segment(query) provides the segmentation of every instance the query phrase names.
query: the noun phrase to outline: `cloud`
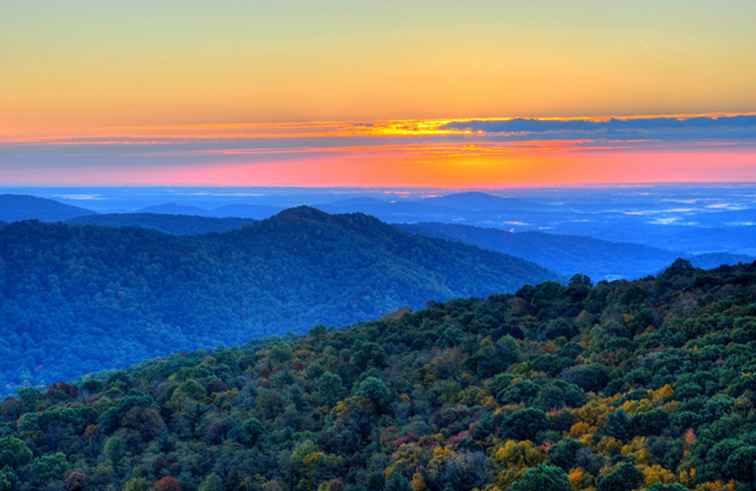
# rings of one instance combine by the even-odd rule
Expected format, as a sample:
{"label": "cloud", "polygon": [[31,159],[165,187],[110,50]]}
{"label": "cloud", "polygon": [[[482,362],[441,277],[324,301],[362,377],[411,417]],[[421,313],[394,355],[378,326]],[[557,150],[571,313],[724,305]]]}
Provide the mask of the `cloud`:
{"label": "cloud", "polygon": [[513,139],[547,139],[551,138],[568,139],[588,138],[595,140],[620,140],[625,141],[642,140],[689,141],[708,140],[747,141],[756,142],[756,115],[736,115],[738,116],[656,117],[619,118],[599,119],[565,119],[521,118],[494,120],[453,121],[443,126],[444,129],[477,132],[492,136],[496,135]]}
{"label": "cloud", "polygon": [[[188,125],[103,129],[100,134],[3,140],[0,136],[0,184],[38,183],[225,184],[328,185],[405,185],[439,187],[584,184],[589,183],[687,182],[738,182],[756,180],[756,115],[683,118],[640,117],[597,120],[584,118],[561,119],[431,120],[327,123],[289,123],[214,125]],[[657,216],[667,212],[685,212],[685,206],[720,203],[697,197],[695,202],[681,201],[672,209],[640,214]],[[710,212],[732,209],[711,207]]]}

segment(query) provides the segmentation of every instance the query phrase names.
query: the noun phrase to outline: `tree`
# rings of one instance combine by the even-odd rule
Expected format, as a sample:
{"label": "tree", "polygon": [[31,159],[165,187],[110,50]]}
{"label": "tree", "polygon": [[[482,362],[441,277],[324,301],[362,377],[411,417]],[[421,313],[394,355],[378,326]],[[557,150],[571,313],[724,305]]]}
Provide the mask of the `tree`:
{"label": "tree", "polygon": [[578,452],[584,447],[581,443],[574,439],[566,438],[559,442],[550,449],[549,448],[548,457],[550,462],[566,471],[576,466],[577,456]]}
{"label": "tree", "polygon": [[566,474],[561,468],[544,464],[535,467],[531,468],[519,479],[512,485],[511,491],[571,491],[571,487]]}
{"label": "tree", "polygon": [[7,467],[3,467],[5,468],[0,468],[0,491],[13,491],[17,481],[17,477],[13,471],[13,470]]}
{"label": "tree", "polygon": [[359,383],[354,392],[356,395],[364,397],[368,399],[380,410],[387,408],[391,399],[391,395],[383,380],[376,377],[370,376]]}
{"label": "tree", "polygon": [[652,410],[640,413],[633,417],[631,425],[636,435],[660,435],[669,425],[669,417],[668,413],[660,409],[652,409]]}
{"label": "tree", "polygon": [[400,472],[394,472],[386,481],[384,487],[384,491],[412,491],[409,480],[403,476]]}
{"label": "tree", "polygon": [[223,491],[224,487],[222,479],[215,473],[211,473],[203,480],[198,489],[198,491]]}
{"label": "tree", "polygon": [[166,476],[155,482],[154,485],[155,491],[181,491],[182,488],[180,482],[175,478],[171,476]]}
{"label": "tree", "polygon": [[265,429],[262,423],[256,418],[252,417],[241,423],[238,428],[235,428],[231,433],[233,438],[237,440],[240,443],[248,447],[253,447],[257,442],[260,436],[264,433]]}
{"label": "tree", "polygon": [[605,475],[598,477],[597,484],[598,491],[625,491],[639,487],[643,483],[644,477],[642,473],[630,462],[623,462],[614,467]]}
{"label": "tree", "polygon": [[737,480],[744,482],[756,483],[756,446],[742,446],[736,450],[728,457],[723,470],[725,474]]}
{"label": "tree", "polygon": [[316,384],[319,400],[324,404],[329,405],[333,405],[345,396],[346,391],[344,387],[343,382],[340,376],[331,372],[325,372],[317,379]]}
{"label": "tree", "polygon": [[603,432],[607,435],[622,441],[627,440],[630,436],[631,421],[623,409],[618,409],[618,410],[608,415],[606,422],[603,427]]}
{"label": "tree", "polygon": [[68,473],[65,478],[64,484],[66,491],[80,491],[84,489],[86,484],[87,478],[86,474],[79,470],[73,470]]}
{"label": "tree", "polygon": [[126,454],[126,445],[120,437],[114,435],[108,438],[105,443],[104,450],[105,455],[111,462],[114,468],[117,468],[120,464],[121,460]]}
{"label": "tree", "polygon": [[531,408],[527,408],[516,411],[505,418],[505,432],[515,438],[521,440],[533,440],[538,433],[548,428],[548,419],[545,413],[539,409]]}
{"label": "tree", "polygon": [[124,486],[123,491],[149,491],[151,486],[147,480],[139,477],[135,477],[127,481]]}
{"label": "tree", "polygon": [[37,458],[32,462],[31,469],[31,473],[36,483],[43,483],[54,480],[63,480],[66,472],[69,466],[65,454],[61,452],[55,452],[57,453],[47,454]]}
{"label": "tree", "polygon": [[587,391],[592,391],[596,392],[604,388],[607,384],[609,380],[608,370],[606,366],[598,364],[591,364],[587,365],[580,365],[569,368],[564,371],[561,376],[563,379],[576,385]]}
{"label": "tree", "polygon": [[17,469],[29,463],[32,459],[33,455],[31,451],[24,441],[12,436],[0,438],[0,468],[6,466],[13,469]]}

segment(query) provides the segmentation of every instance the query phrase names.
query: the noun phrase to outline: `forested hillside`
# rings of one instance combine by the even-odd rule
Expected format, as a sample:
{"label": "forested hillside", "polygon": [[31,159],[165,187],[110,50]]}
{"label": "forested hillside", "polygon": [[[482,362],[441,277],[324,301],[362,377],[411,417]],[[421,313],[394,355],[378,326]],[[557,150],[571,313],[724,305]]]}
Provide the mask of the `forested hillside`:
{"label": "forested hillside", "polygon": [[296,208],[237,231],[216,235],[179,237],[137,228],[116,228],[21,222],[0,227],[0,324],[4,330],[0,342],[0,393],[23,385],[48,383],[98,370],[123,367],[153,357],[184,350],[247,342],[256,338],[302,331],[318,323],[341,326],[370,319],[403,307],[421,308],[428,300],[487,295],[499,291],[513,291],[524,284],[553,279],[556,275],[532,263],[465,245],[414,236],[361,214],[334,216],[309,208]]}
{"label": "forested hillside", "polygon": [[551,282],[482,300],[458,300],[340,331],[313,328],[307,336],[239,348],[174,356],[125,371],[75,384],[56,384],[41,392],[26,389],[0,406],[0,489],[135,490],[409,490],[618,491],[640,489],[659,491],[753,490],[756,445],[756,264],[702,272],[680,260],[657,278],[594,285],[579,275],[564,286]]}

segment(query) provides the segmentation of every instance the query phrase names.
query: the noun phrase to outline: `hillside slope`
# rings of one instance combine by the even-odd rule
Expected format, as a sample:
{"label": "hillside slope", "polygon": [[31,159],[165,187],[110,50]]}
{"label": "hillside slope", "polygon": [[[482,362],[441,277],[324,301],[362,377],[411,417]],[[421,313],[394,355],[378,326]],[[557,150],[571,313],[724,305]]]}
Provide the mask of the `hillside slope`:
{"label": "hillside slope", "polygon": [[0,228],[0,324],[5,329],[0,344],[0,386],[7,390],[20,385],[44,383],[103,369],[121,367],[152,357],[181,350],[239,343],[265,336],[299,332],[317,323],[339,326],[373,318],[402,307],[421,307],[428,301],[512,291],[523,285],[555,278],[555,274],[526,261],[456,243],[414,236],[364,215],[333,216],[307,207],[288,210],[272,218],[233,232],[203,236],[172,236],[137,228],[117,228],[20,222]]}
{"label": "hillside slope", "polygon": [[396,224],[406,231],[426,236],[453,240],[529,260],[566,276],[578,273],[586,274],[596,281],[607,279],[633,279],[660,272],[672,263],[677,257],[684,257],[700,268],[712,268],[725,264],[752,262],[754,258],[748,256],[722,253],[695,255],[691,256],[681,253],[633,243],[612,242],[585,236],[556,234],[537,232],[511,232],[499,229],[477,227],[458,224],[434,223]]}
{"label": "hillside slope", "polygon": [[702,272],[680,260],[657,278],[590,285],[583,276],[574,278],[567,287],[552,282],[483,300],[459,300],[337,332],[314,328],[308,336],[240,348],[175,356],[77,385],[57,384],[44,392],[26,391],[0,405],[0,452],[7,467],[0,475],[19,490],[46,489],[352,490],[622,491],[749,490],[756,483],[753,464],[756,459],[756,264]]}
{"label": "hillside slope", "polygon": [[4,194],[0,196],[0,221],[11,222],[32,219],[48,222],[57,221],[61,221],[85,215],[91,215],[95,212],[86,209],[61,203],[57,201],[49,199],[26,195],[12,194]]}
{"label": "hillside slope", "polygon": [[637,244],[611,242],[582,236],[559,235],[537,232],[521,232],[515,233],[498,229],[439,223],[398,224],[404,230],[427,236],[455,240],[491,250],[502,252],[527,259],[566,275],[581,273],[586,274],[595,280],[611,278],[632,278],[657,273],[670,264],[679,256],[673,252]]}

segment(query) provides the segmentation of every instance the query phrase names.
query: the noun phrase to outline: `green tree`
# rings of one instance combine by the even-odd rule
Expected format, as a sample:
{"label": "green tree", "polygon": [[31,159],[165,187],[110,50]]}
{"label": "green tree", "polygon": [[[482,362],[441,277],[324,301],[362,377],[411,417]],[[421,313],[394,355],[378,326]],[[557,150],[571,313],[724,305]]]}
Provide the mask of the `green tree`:
{"label": "green tree", "polygon": [[0,491],[13,491],[17,481],[17,477],[11,468],[6,467],[1,469],[0,470]]}
{"label": "green tree", "polygon": [[506,417],[505,421],[506,429],[506,433],[519,440],[533,440],[538,433],[548,428],[548,419],[545,413],[541,410],[534,408],[526,408],[514,412]]}
{"label": "green tree", "polygon": [[598,478],[597,485],[599,491],[625,491],[639,487],[643,482],[644,476],[631,462],[623,462],[614,467],[606,474]]}
{"label": "green tree", "polygon": [[316,384],[319,399],[323,404],[330,405],[334,404],[344,397],[346,391],[344,387],[343,382],[340,376],[331,372],[326,372],[317,379]]}
{"label": "green tree", "polygon": [[105,443],[104,448],[105,456],[109,459],[115,469],[119,466],[121,461],[126,456],[126,445],[120,437],[114,435],[108,438]]}
{"label": "green tree", "polygon": [[366,378],[358,384],[354,391],[355,395],[361,396],[368,399],[380,410],[387,408],[391,400],[391,394],[384,381],[376,377],[371,376]]}
{"label": "green tree", "polygon": [[32,463],[31,468],[31,474],[35,483],[43,483],[51,481],[62,480],[69,466],[65,454],[61,452],[57,452],[52,454],[47,454],[35,459]]}
{"label": "green tree", "polygon": [[246,420],[240,424],[238,428],[233,433],[233,437],[242,444],[249,447],[253,447],[257,442],[259,438],[264,432],[264,426],[258,419],[253,417]]}
{"label": "green tree", "polygon": [[409,480],[402,475],[402,474],[398,472],[394,472],[385,482],[384,491],[412,491]]}
{"label": "green tree", "polygon": [[538,466],[530,469],[519,479],[512,485],[511,491],[571,491],[571,487],[566,474],[561,468],[544,464]]}
{"label": "green tree", "polygon": [[550,462],[566,471],[574,467],[577,460],[577,454],[584,447],[581,443],[573,439],[567,438],[560,441],[549,450],[548,455]]}
{"label": "green tree", "polygon": [[151,487],[149,483],[145,478],[136,477],[127,481],[124,486],[123,491],[149,491]]}
{"label": "green tree", "polygon": [[32,459],[33,455],[31,451],[24,441],[12,436],[0,438],[0,468],[5,466],[16,469],[29,463]]}
{"label": "green tree", "polygon": [[223,491],[224,487],[222,479],[215,473],[211,473],[203,480],[198,489],[198,491]]}

